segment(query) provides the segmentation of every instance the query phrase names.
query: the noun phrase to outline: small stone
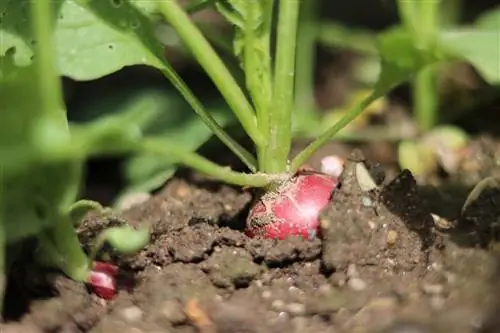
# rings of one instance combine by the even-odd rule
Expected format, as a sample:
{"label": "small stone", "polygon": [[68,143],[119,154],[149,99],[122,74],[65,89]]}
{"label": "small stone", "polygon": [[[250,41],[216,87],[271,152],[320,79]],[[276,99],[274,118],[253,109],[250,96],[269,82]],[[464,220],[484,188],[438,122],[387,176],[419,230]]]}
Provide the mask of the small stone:
{"label": "small stone", "polygon": [[285,305],[285,303],[283,301],[279,300],[274,300],[271,305],[272,309],[278,311],[282,311]]}
{"label": "small stone", "polygon": [[383,333],[427,333],[431,332],[430,328],[426,325],[422,323],[412,322],[397,322],[393,324],[390,327],[383,331]]}
{"label": "small stone", "polygon": [[334,273],[330,278],[330,280],[331,284],[335,287],[342,287],[346,285],[346,281],[347,279],[346,275],[340,272],[336,273]]}
{"label": "small stone", "polygon": [[398,236],[398,234],[397,232],[393,230],[389,230],[387,236],[387,244],[391,246],[395,244],[397,240]]}
{"label": "small stone", "polygon": [[118,209],[121,210],[127,210],[137,205],[141,204],[145,202],[151,198],[151,194],[146,192],[139,192],[135,193],[132,193],[127,195],[122,198],[118,204]]}
{"label": "small stone", "polygon": [[423,284],[422,287],[423,292],[430,295],[439,295],[444,293],[444,286],[440,284]]}
{"label": "small stone", "polygon": [[324,284],[320,286],[319,286],[318,290],[321,294],[326,295],[332,292],[332,286],[328,284]]}
{"label": "small stone", "polygon": [[337,178],[342,174],[345,162],[344,159],[336,155],[329,155],[331,156],[326,156],[322,158],[321,163],[321,172]]}
{"label": "small stone", "polygon": [[191,191],[190,187],[186,184],[185,183],[181,183],[176,190],[176,195],[180,198],[186,198],[190,196],[191,195]]}
{"label": "small stone", "polygon": [[301,316],[305,314],[306,308],[304,304],[296,303],[291,303],[285,306],[285,311],[289,313],[290,315],[295,316]]}
{"label": "small stone", "polygon": [[171,322],[173,324],[180,324],[186,321],[187,318],[181,306],[178,302],[174,301],[165,301],[161,306],[161,312],[167,320]]}
{"label": "small stone", "polygon": [[442,310],[445,306],[446,301],[443,297],[439,296],[433,296],[432,298],[431,296],[430,303],[431,307],[435,310]]}
{"label": "small stone", "polygon": [[373,206],[373,202],[370,198],[366,196],[362,196],[361,199],[362,205],[367,208],[371,207]]}
{"label": "small stone", "polygon": [[306,330],[307,323],[307,319],[303,317],[295,317],[291,319],[291,323],[294,329],[293,332],[300,333],[305,332]]}
{"label": "small stone", "polygon": [[367,285],[367,283],[363,280],[359,278],[352,278],[348,280],[348,283],[347,283],[350,288],[356,291],[361,291],[366,289]]}
{"label": "small stone", "polygon": [[271,291],[265,290],[267,291],[263,291],[261,295],[262,298],[267,299],[271,298],[272,294]]}
{"label": "small stone", "polygon": [[129,322],[136,322],[141,320],[143,315],[143,312],[139,307],[135,306],[130,306],[121,310],[120,314],[124,321]]}
{"label": "small stone", "polygon": [[356,265],[352,264],[349,264],[347,268],[347,276],[351,278],[354,277],[358,277],[359,275]]}

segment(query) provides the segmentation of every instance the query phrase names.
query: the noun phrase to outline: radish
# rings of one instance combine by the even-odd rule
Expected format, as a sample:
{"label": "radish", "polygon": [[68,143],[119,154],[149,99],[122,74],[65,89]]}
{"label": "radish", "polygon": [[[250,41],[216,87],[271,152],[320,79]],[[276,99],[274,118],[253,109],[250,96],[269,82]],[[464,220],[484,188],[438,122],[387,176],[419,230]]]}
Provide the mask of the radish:
{"label": "radish", "polygon": [[90,273],[87,283],[89,284],[96,295],[106,300],[110,300],[116,295],[117,291],[117,277],[119,273],[119,268],[116,266],[108,263],[100,262],[95,262],[94,267]]}
{"label": "radish", "polygon": [[307,239],[313,239],[318,235],[319,229],[319,214],[326,207],[330,200],[332,194],[338,183],[338,178],[324,174],[312,172],[299,172],[291,178],[280,185],[276,190],[272,190],[263,194],[258,199],[251,209],[248,215],[246,233],[249,237],[258,237],[274,239],[284,239],[290,236],[301,236]]}

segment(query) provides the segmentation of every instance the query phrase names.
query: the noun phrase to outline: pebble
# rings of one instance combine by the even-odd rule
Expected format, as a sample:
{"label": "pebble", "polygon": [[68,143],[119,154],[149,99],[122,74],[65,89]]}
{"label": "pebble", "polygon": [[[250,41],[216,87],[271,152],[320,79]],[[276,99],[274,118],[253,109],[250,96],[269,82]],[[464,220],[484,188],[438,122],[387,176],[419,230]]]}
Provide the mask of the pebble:
{"label": "pebble", "polygon": [[367,208],[372,207],[374,205],[372,200],[370,200],[372,199],[366,196],[362,196],[361,199],[362,205]]}
{"label": "pebble", "polygon": [[118,205],[118,209],[121,210],[127,210],[137,205],[141,204],[145,202],[151,198],[151,194],[146,192],[139,192],[135,193],[132,193],[125,196],[121,199]]}
{"label": "pebble", "polygon": [[307,322],[306,318],[302,317],[295,317],[291,319],[291,323],[294,329],[294,332],[299,333],[305,332],[306,330]]}
{"label": "pebble", "polygon": [[363,280],[359,278],[350,278],[347,283],[350,288],[356,291],[361,291],[366,289],[367,285],[367,283]]}
{"label": "pebble", "polygon": [[271,305],[272,308],[277,311],[282,311],[285,305],[285,303],[283,301],[279,300],[274,300]]}
{"label": "pebble", "polygon": [[143,312],[139,307],[135,306],[130,306],[121,310],[120,314],[124,321],[131,323],[132,322],[136,322],[141,320],[143,315]]}
{"label": "pebble", "polygon": [[181,306],[178,302],[174,301],[165,301],[161,306],[161,312],[167,320],[171,322],[173,324],[179,324],[185,322],[187,318]]}
{"label": "pebble", "polygon": [[321,294],[326,295],[327,295],[332,292],[332,286],[328,284],[324,284],[320,286],[319,286],[318,290]]}
{"label": "pebble", "polygon": [[301,316],[305,314],[306,310],[306,308],[304,304],[298,303],[290,303],[285,306],[284,310],[290,314],[290,315],[295,316]]}
{"label": "pebble", "polygon": [[424,324],[422,324],[414,322],[396,322],[387,329],[382,332],[387,333],[426,333],[430,332],[430,329]]}
{"label": "pebble", "polygon": [[439,295],[444,293],[444,286],[440,284],[423,284],[422,287],[423,292],[427,294],[434,295]]}
{"label": "pebble", "polygon": [[326,156],[322,158],[321,163],[321,172],[337,178],[342,174],[344,167],[345,160],[340,157],[336,155],[329,155],[331,156]]}
{"label": "pebble", "polygon": [[262,298],[267,299],[271,298],[272,294],[271,291],[265,290],[267,291],[263,291],[261,295]]}
{"label": "pebble", "polygon": [[390,245],[394,245],[396,242],[398,237],[398,233],[397,232],[393,230],[389,230],[387,236],[387,244]]}
{"label": "pebble", "polygon": [[340,272],[333,274],[330,278],[330,280],[331,284],[335,287],[342,287],[346,285],[346,281],[347,279],[346,275],[341,272]]}
{"label": "pebble", "polygon": [[432,298],[431,296],[430,303],[431,307],[435,310],[442,310],[445,306],[446,301],[443,297],[439,296],[433,296]]}
{"label": "pebble", "polygon": [[349,264],[347,268],[347,276],[352,278],[353,277],[358,277],[359,275],[356,265],[352,264]]}

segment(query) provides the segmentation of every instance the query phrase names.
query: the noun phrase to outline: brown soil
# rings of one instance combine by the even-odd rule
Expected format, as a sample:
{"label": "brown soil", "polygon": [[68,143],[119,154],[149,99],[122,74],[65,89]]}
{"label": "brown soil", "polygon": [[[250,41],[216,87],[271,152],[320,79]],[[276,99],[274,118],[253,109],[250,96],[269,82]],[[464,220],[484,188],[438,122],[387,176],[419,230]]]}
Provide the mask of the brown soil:
{"label": "brown soil", "polygon": [[[460,217],[460,208],[470,187],[459,188],[455,178],[437,187],[419,187],[409,172],[387,172],[390,177],[377,189],[365,192],[360,189],[355,170],[355,161],[350,159],[342,176],[341,187],[333,194],[331,206],[324,210],[321,220],[323,239],[310,241],[294,238],[283,241],[248,239],[241,230],[251,196],[248,192],[204,180],[196,175],[176,178],[148,201],[113,217],[89,216],[80,228],[82,243],[88,245],[98,232],[111,224],[129,223],[136,226],[146,223],[153,225],[152,242],[138,255],[131,258],[115,258],[123,269],[135,277],[135,285],[131,291],[122,290],[113,301],[106,302],[89,293],[85,287],[58,274],[42,272],[32,267],[28,286],[12,292],[7,305],[13,307],[28,295],[31,300],[24,314],[2,327],[2,332],[61,332],[152,333],[321,332],[382,332],[386,333],[449,332],[499,332],[497,300],[500,290],[494,246],[488,246],[495,237],[495,224],[500,208],[498,190],[485,193]],[[480,140],[473,143],[482,147],[482,162],[496,147],[495,142]],[[347,153],[333,145],[329,152]],[[492,173],[496,166],[483,162]],[[48,286],[55,292],[49,296],[45,290]],[[432,218],[431,213],[439,213],[443,218]],[[373,153],[373,147],[364,147]]]}

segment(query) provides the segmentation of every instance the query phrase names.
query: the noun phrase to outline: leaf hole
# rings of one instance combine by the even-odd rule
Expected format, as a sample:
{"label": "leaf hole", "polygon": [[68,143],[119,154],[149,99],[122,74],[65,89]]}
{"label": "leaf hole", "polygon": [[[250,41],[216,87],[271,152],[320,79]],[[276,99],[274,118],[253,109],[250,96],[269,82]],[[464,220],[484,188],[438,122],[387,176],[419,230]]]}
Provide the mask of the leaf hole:
{"label": "leaf hole", "polygon": [[114,45],[112,44],[108,44],[108,49],[113,50],[114,49]]}
{"label": "leaf hole", "polygon": [[47,213],[45,208],[42,202],[39,201],[34,204],[34,210],[36,215],[40,220],[44,220],[47,219]]}
{"label": "leaf hole", "polygon": [[111,4],[115,7],[118,8],[122,6],[123,4],[123,0],[110,0]]}
{"label": "leaf hole", "polygon": [[131,24],[131,27],[134,29],[138,29],[140,26],[140,22],[138,20],[134,20]]}
{"label": "leaf hole", "polygon": [[16,47],[14,46],[12,47],[11,47],[5,51],[5,55],[8,56],[14,56],[16,52]]}

